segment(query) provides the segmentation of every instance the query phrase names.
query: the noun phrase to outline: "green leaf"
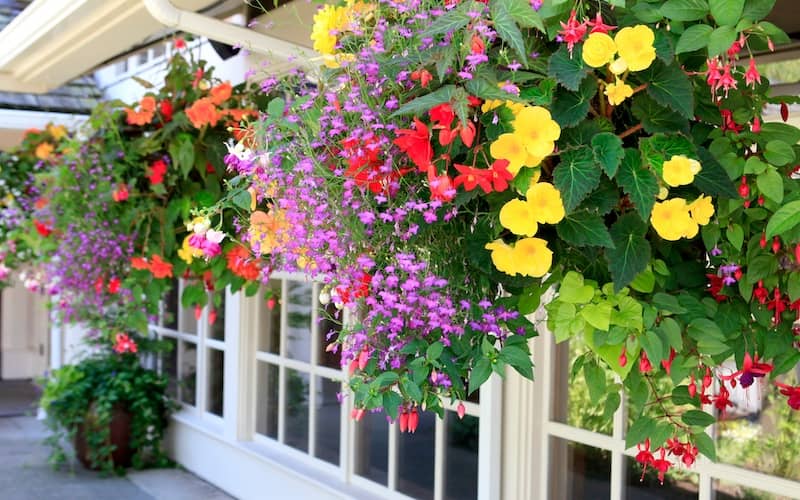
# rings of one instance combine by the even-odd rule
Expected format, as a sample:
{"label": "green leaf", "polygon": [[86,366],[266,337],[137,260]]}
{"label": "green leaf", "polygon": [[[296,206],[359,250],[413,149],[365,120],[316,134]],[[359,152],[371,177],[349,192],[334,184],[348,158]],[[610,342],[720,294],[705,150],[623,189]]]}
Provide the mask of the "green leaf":
{"label": "green leaf", "polygon": [[491,14],[493,22],[493,27],[501,39],[513,48],[517,53],[520,62],[525,63],[527,60],[527,52],[522,34],[520,30],[507,7],[508,0],[495,1],[490,4]]}
{"label": "green leaf", "polygon": [[587,195],[593,191],[599,185],[601,173],[600,169],[595,163],[593,152],[590,148],[582,147],[562,153],[560,162],[553,172],[553,183],[560,191],[567,214],[573,211]]}
{"label": "green leaf", "polygon": [[647,94],[660,104],[677,112],[685,118],[690,119],[694,117],[694,94],[691,82],[682,68],[675,62],[668,65],[658,59],[642,75],[643,80],[649,83],[647,87]]}
{"label": "green leaf", "polygon": [[518,346],[506,344],[500,352],[499,357],[508,364],[512,366],[519,374],[530,380],[533,380],[533,366],[530,354],[524,349]]}
{"label": "green leaf", "polygon": [[267,113],[269,117],[275,120],[282,118],[285,110],[286,104],[283,98],[278,97],[271,100],[270,101],[267,106]]}
{"label": "green leaf", "polygon": [[630,287],[635,290],[644,293],[652,293],[655,286],[655,276],[653,272],[649,267],[636,276],[632,282],[630,283]]}
{"label": "green leaf", "polygon": [[762,128],[760,134],[760,140],[770,141],[775,140],[779,140],[789,144],[795,144],[800,142],[800,129],[790,124],[778,122],[768,122],[762,124]]}
{"label": "green leaf", "polygon": [[767,224],[766,231],[766,238],[771,239],[777,235],[781,235],[791,230],[800,223],[800,200],[790,202],[784,205],[775,212]]}
{"label": "green leaf", "polygon": [[488,358],[480,358],[472,369],[470,375],[468,392],[471,394],[475,392],[489,377],[491,375],[492,369],[491,363]]}
{"label": "green leaf", "polygon": [[663,167],[663,163],[669,160],[676,155],[683,155],[693,159],[697,157],[695,148],[690,139],[681,134],[656,134],[651,137],[640,139],[639,145],[643,160],[649,164],[660,178],[662,175]]}
{"label": "green leaf", "polygon": [[609,178],[613,178],[625,154],[623,148],[621,139],[616,134],[605,132],[596,135],[592,138],[591,143],[594,152],[595,158],[602,167]]}
{"label": "green leaf", "polygon": [[581,46],[574,46],[572,57],[569,53],[565,44],[561,44],[558,50],[551,55],[548,68],[548,75],[555,77],[558,82],[567,89],[574,91],[578,90],[582,80],[585,78],[589,70],[583,63],[582,57]]}
{"label": "green leaf", "polygon": [[640,443],[644,442],[649,436],[653,434],[656,428],[656,422],[649,417],[643,416],[634,420],[626,434],[626,440],[625,445],[627,449],[635,446]]}
{"label": "green leaf", "polygon": [[695,51],[707,47],[709,36],[713,30],[711,26],[704,24],[696,24],[686,29],[681,35],[676,45],[675,53],[677,54]]}
{"label": "green leaf", "polygon": [[583,364],[583,373],[589,392],[591,402],[595,405],[599,403],[606,391],[606,375],[605,370],[594,361],[590,361]]}
{"label": "green leaf", "polygon": [[449,102],[453,99],[458,89],[455,85],[446,85],[431,93],[425,94],[410,101],[402,106],[390,116],[412,115],[420,116],[438,104]]}
{"label": "green leaf", "polygon": [[396,419],[398,415],[398,409],[400,405],[402,405],[403,401],[400,395],[393,391],[386,391],[383,395],[382,404],[384,409],[389,417],[393,419]]}
{"label": "green leaf", "polygon": [[563,128],[574,126],[583,120],[587,115],[589,111],[591,100],[597,92],[597,84],[596,80],[589,78],[582,82],[578,92],[572,92],[560,87],[556,91],[551,111],[554,119]]}
{"label": "green leaf", "polygon": [[765,18],[773,10],[776,0],[746,0],[741,17],[747,19],[754,21],[759,21]]}
{"label": "green leaf", "polygon": [[544,33],[546,30],[538,11],[534,10],[528,0],[495,0],[494,2],[503,4],[512,17],[521,27],[530,28],[535,28]]}
{"label": "green leaf", "polygon": [[247,191],[241,191],[234,196],[232,202],[238,207],[244,210],[249,210],[251,202],[251,194]]}
{"label": "green leaf", "polygon": [[660,11],[663,16],[675,21],[692,21],[701,19],[707,15],[709,11],[708,3],[704,0],[669,0],[661,6]]}
{"label": "green leaf", "polygon": [[715,417],[705,412],[698,410],[689,410],[682,415],[681,420],[686,424],[690,426],[695,426],[704,428],[716,422]]}
{"label": "green leaf", "polygon": [[376,387],[381,388],[387,387],[394,384],[399,381],[399,376],[396,372],[392,371],[381,372],[372,382],[371,385]]}
{"label": "green leaf", "polygon": [[649,220],[652,209],[655,203],[659,188],[657,179],[650,169],[643,167],[639,153],[633,149],[626,149],[624,157],[616,177],[619,184],[629,196],[635,207],[643,220]]}
{"label": "green leaf", "polygon": [[784,189],[783,178],[774,167],[771,167],[763,173],[757,176],[756,183],[759,190],[765,197],[779,204],[783,201],[784,193]]}
{"label": "green leaf", "polygon": [[728,25],[733,26],[737,24],[742,15],[745,2],[745,0],[709,0],[710,11],[715,20],[718,25]]}
{"label": "green leaf", "polygon": [[688,133],[689,129],[689,121],[678,113],[666,107],[660,105],[652,98],[645,93],[637,93],[633,99],[633,103],[631,110],[634,115],[642,124],[646,132],[653,134],[660,132],[674,132],[678,131]]}
{"label": "green leaf", "polygon": [[689,393],[688,386],[682,385],[674,388],[671,394],[671,398],[674,405],[680,406],[687,405],[698,406],[699,402],[696,396],[692,397]]}
{"label": "green leaf", "polygon": [[611,303],[606,302],[602,302],[598,304],[587,304],[581,309],[580,313],[587,323],[601,331],[609,331],[612,309]]}
{"label": "green leaf", "polygon": [[640,336],[639,339],[640,344],[645,351],[650,362],[654,365],[656,365],[664,359],[664,347],[659,337],[652,331],[647,331],[645,334]]}
{"label": "green leaf", "polygon": [[188,176],[194,166],[195,160],[195,155],[194,142],[190,134],[180,133],[176,139],[169,144],[169,152],[173,165],[177,166],[184,178]]}
{"label": "green leaf", "polygon": [[466,83],[465,87],[468,93],[485,100],[499,100],[503,101],[508,100],[515,101],[519,101],[519,98],[515,95],[506,92],[483,77],[476,77]]}
{"label": "green leaf", "polygon": [[707,149],[700,147],[697,150],[699,160],[702,166],[702,170],[695,176],[694,184],[699,190],[707,195],[736,199],[739,197],[737,189],[725,170]]}
{"label": "green leaf", "polygon": [[783,166],[795,161],[795,155],[792,146],[780,140],[772,140],[767,143],[764,155],[765,159],[770,163],[776,166]]}
{"label": "green leaf", "polygon": [[569,271],[564,277],[559,287],[559,300],[567,303],[578,304],[585,304],[591,301],[594,296],[596,288],[590,285],[585,285],[583,276],[577,272],[573,271]]}
{"label": "green leaf", "polygon": [[613,242],[603,219],[600,215],[594,214],[584,210],[580,210],[567,215],[556,227],[559,236],[568,243],[579,247],[588,246],[599,246],[613,248]]}
{"label": "green leaf", "polygon": [[603,411],[603,420],[611,420],[614,414],[619,407],[621,400],[620,393],[614,392],[608,394],[606,398]]}
{"label": "green leaf", "polygon": [[741,248],[744,241],[744,230],[739,224],[733,224],[726,229],[726,238],[737,251]]}
{"label": "green leaf", "polygon": [[716,461],[715,445],[713,439],[709,435],[704,432],[692,434],[692,442],[698,449],[700,453],[701,453],[712,461]]}
{"label": "green leaf", "polygon": [[673,348],[677,351],[681,349],[683,344],[682,339],[680,326],[673,318],[667,317],[668,318],[663,318],[657,329],[664,337],[668,342],[669,346]]}
{"label": "green leaf", "polygon": [[637,19],[645,23],[653,23],[661,21],[663,17],[656,5],[643,2],[637,2],[631,9],[632,13],[636,16]]}
{"label": "green leaf", "polygon": [[402,389],[408,397],[417,402],[421,402],[423,398],[423,394],[417,385],[410,380],[404,378],[401,384]]}
{"label": "green leaf", "polygon": [[605,255],[614,284],[614,291],[618,292],[627,285],[641,272],[645,269],[650,259],[651,253],[650,246],[644,236],[647,230],[647,226],[637,215],[630,213],[620,217],[610,230],[611,236],[616,248],[606,248]]}
{"label": "green leaf", "polygon": [[708,57],[712,58],[727,51],[737,38],[738,34],[734,26],[722,26],[717,28],[709,35],[708,44]]}
{"label": "green leaf", "polygon": [[436,18],[429,25],[419,36],[423,38],[430,37],[450,32],[456,32],[467,25],[471,19],[468,13],[474,8],[476,2],[467,1],[462,3],[455,8]]}
{"label": "green leaf", "polygon": [[444,346],[442,342],[438,341],[429,345],[426,351],[426,358],[430,361],[438,360],[443,352]]}

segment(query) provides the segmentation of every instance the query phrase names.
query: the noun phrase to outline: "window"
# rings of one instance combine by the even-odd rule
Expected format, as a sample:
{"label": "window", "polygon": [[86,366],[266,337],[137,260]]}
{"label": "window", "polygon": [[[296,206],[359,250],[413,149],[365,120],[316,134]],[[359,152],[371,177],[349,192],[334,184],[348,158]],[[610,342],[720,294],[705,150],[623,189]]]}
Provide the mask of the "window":
{"label": "window", "polygon": [[[614,415],[612,426],[601,425],[597,415],[603,412],[602,404],[595,410],[590,410],[588,393],[580,378],[571,384],[569,371],[577,350],[569,341],[555,346],[551,335],[545,332],[541,339],[547,347],[537,366],[541,374],[537,380],[544,385],[542,443],[538,462],[541,466],[539,497],[560,499],[607,498],[614,500],[656,498],[709,500],[716,498],[793,498],[800,492],[800,464],[796,450],[800,450],[800,435],[794,415],[784,399],[776,398],[771,387],[764,387],[764,393],[751,388],[747,395],[732,396],[739,404],[730,413],[730,418],[716,425],[717,464],[701,458],[690,468],[672,468],[662,487],[650,473],[643,476],[641,468],[634,459],[635,450],[625,450],[624,436],[628,424],[624,400]],[[788,377],[800,377],[799,368]]]}

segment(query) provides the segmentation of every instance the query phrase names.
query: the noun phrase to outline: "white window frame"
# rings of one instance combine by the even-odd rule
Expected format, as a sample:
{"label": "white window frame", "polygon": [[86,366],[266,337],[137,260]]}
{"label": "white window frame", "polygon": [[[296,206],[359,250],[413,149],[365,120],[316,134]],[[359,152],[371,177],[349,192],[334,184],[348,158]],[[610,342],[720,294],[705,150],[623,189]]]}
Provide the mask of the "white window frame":
{"label": "white window frame", "polygon": [[[557,394],[556,380],[562,380],[569,375],[570,364],[561,362],[556,354],[556,345],[554,337],[546,328],[540,328],[541,351],[537,358],[538,381],[542,384],[541,411],[542,422],[538,461],[539,488],[538,497],[542,499],[551,498],[551,482],[555,477],[551,475],[552,459],[550,438],[559,438],[567,442],[578,443],[609,451],[611,456],[610,491],[610,500],[624,500],[626,492],[626,457],[635,457],[637,451],[636,447],[625,449],[626,403],[624,394],[620,406],[613,416],[613,434],[608,435],[574,427],[553,419],[553,397],[567,397],[567,394]],[[715,500],[714,483],[716,479],[773,494],[794,498],[800,493],[800,482],[769,475],[728,464],[714,463],[701,455],[695,464],[687,470],[698,475],[698,500]],[[713,407],[705,406],[704,411],[713,412]],[[568,472],[562,468],[558,473],[563,475]]]}

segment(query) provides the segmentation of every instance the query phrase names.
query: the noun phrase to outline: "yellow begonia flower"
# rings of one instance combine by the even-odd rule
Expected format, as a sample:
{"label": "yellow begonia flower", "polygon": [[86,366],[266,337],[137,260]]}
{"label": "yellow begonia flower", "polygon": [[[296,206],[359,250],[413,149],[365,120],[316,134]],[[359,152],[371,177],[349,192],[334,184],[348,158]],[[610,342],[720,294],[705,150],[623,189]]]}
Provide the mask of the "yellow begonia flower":
{"label": "yellow begonia flower", "polygon": [[616,35],[614,40],[620,56],[625,62],[630,71],[641,71],[647,69],[656,58],[656,52],[653,44],[655,39],[654,32],[647,25],[639,25],[632,27],[627,27],[620,30]]}
{"label": "yellow begonia flower", "polygon": [[523,142],[523,138],[515,133],[506,133],[500,135],[490,146],[490,153],[494,159],[503,159],[509,161],[508,171],[515,175],[524,164],[528,158],[528,153]]}
{"label": "yellow begonia flower", "polygon": [[337,38],[333,33],[344,31],[350,24],[349,14],[350,10],[346,7],[339,7],[330,5],[326,5],[314,15],[314,22],[310,38],[313,42],[313,49],[323,55],[331,55],[335,53]]}
{"label": "yellow begonia flower", "polygon": [[669,193],[669,192],[668,188],[664,186],[660,186],[659,191],[657,195],[657,199],[659,200],[663,200],[667,198]]}
{"label": "yellow begonia flower", "polygon": [[543,158],[534,156],[529,154],[524,164],[525,166],[530,167],[537,167],[542,162]]}
{"label": "yellow begonia flower", "polygon": [[525,106],[517,115],[512,124],[514,128],[515,134],[519,134],[524,140],[525,147],[530,155],[543,158],[552,153],[555,146],[555,141],[559,139],[561,130],[558,124],[553,120],[549,111],[543,107],[537,106]]}
{"label": "yellow begonia flower", "polygon": [[514,264],[514,248],[505,243],[500,239],[498,239],[485,245],[485,248],[492,251],[491,256],[494,266],[500,271],[513,276],[517,275]]}
{"label": "yellow begonia flower", "polygon": [[699,225],[704,225],[708,224],[715,211],[711,198],[703,195],[702,195],[690,204],[688,208],[692,219]]}
{"label": "yellow begonia flower", "polygon": [[662,202],[657,202],[654,206],[651,215],[651,223],[656,231],[664,240],[675,241],[683,237],[691,238],[697,234],[698,229],[698,225],[690,216],[689,209],[684,198],[675,198]]}
{"label": "yellow begonia flower", "polygon": [[203,251],[199,249],[193,247],[189,244],[190,236],[186,236],[183,241],[182,246],[177,252],[179,258],[181,259],[189,265],[191,264],[194,258],[203,257]]}
{"label": "yellow begonia flower", "polygon": [[692,183],[696,174],[702,169],[701,164],[696,160],[688,158],[683,155],[675,155],[663,163],[662,172],[662,177],[669,186],[675,187]]}
{"label": "yellow begonia flower", "polygon": [[47,128],[48,133],[52,136],[54,140],[59,141],[67,135],[67,129],[62,125],[55,125],[49,124]]}
{"label": "yellow begonia flower", "polygon": [[609,70],[615,75],[619,75],[623,73],[628,69],[627,64],[623,58],[620,57],[615,60],[609,65]]}
{"label": "yellow begonia flower", "polygon": [[613,106],[617,106],[633,95],[633,90],[631,87],[621,80],[617,79],[615,83],[609,83],[606,87],[604,93],[608,98],[609,103]]}
{"label": "yellow begonia flower", "polygon": [[500,222],[503,227],[518,235],[532,236],[537,233],[538,227],[534,206],[528,202],[518,199],[513,199],[506,203],[501,209],[499,215]]}
{"label": "yellow begonia flower", "polygon": [[526,194],[527,201],[533,209],[533,213],[537,222],[541,223],[556,224],[564,218],[565,214],[562,198],[559,191],[551,184],[546,182],[531,184]]}
{"label": "yellow begonia flower", "polygon": [[615,42],[607,33],[596,32],[590,34],[583,46],[582,55],[583,61],[588,65],[594,68],[598,68],[606,65],[612,60],[617,50]]}
{"label": "yellow begonia flower", "polygon": [[54,146],[49,143],[45,142],[38,145],[35,150],[35,157],[41,160],[45,160],[51,156],[54,150]]}
{"label": "yellow begonia flower", "polygon": [[525,238],[520,240],[515,244],[512,257],[515,271],[524,276],[537,277],[542,277],[549,271],[552,264],[553,253],[547,246],[547,241],[539,238]]}
{"label": "yellow begonia flower", "polygon": [[515,117],[525,106],[524,103],[516,102],[509,100],[496,100],[487,100],[482,104],[481,109],[482,112],[486,113],[499,107],[504,106],[510,110]]}

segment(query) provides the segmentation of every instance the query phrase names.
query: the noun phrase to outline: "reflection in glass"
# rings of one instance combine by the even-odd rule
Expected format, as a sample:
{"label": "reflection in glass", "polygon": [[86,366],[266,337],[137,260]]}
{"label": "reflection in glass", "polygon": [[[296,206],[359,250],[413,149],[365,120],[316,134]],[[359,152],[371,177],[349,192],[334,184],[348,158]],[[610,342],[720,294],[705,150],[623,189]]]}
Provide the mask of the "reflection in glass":
{"label": "reflection in glass", "polygon": [[316,388],[317,388],[315,413],[316,417],[315,453],[317,457],[335,465],[339,465],[341,406],[337,398],[337,394],[341,389],[341,383],[322,377],[316,377]]}
{"label": "reflection in glass", "polygon": [[437,416],[432,412],[419,411],[419,424],[415,434],[405,433],[400,435],[398,441],[398,490],[417,499],[432,499],[434,486],[435,425]]}
{"label": "reflection in glass", "polygon": [[177,340],[169,337],[163,337],[162,341],[170,345],[169,350],[160,354],[161,365],[161,373],[168,377],[167,394],[172,398],[178,399],[178,361],[177,357],[178,353]]}
{"label": "reflection in glass", "polygon": [[256,432],[274,439],[278,438],[278,414],[279,380],[279,368],[275,365],[259,361],[257,364],[256,407]]}
{"label": "reflection in glass", "polygon": [[[697,474],[691,472],[683,466],[677,466],[672,468],[666,473],[663,485],[658,481],[658,472],[649,466],[643,477],[643,470],[640,464],[634,459],[627,457],[626,462],[627,483],[625,498],[629,500],[655,500],[659,499],[670,500],[688,500],[698,498],[699,491]],[[675,462],[675,457],[670,457],[671,461]]]}
{"label": "reflection in glass", "polygon": [[789,497],[778,496],[755,488],[748,487],[731,482],[714,479],[713,484],[715,500],[790,500]]}
{"label": "reflection in glass", "polygon": [[453,412],[447,411],[446,418],[445,485],[444,488],[445,498],[449,500],[467,500],[477,498],[478,478],[478,463],[479,419],[466,414],[462,420]]}
{"label": "reflection in glass", "polygon": [[366,413],[360,421],[355,423],[355,446],[354,450],[356,474],[380,484],[386,485],[388,481],[388,431],[389,425],[383,413]]}
{"label": "reflection in glass", "polygon": [[225,337],[225,294],[220,294],[221,300],[218,306],[213,303],[213,294],[209,296],[209,315],[211,310],[216,311],[216,318],[213,324],[209,323],[209,338],[224,341]]}
{"label": "reflection in glass", "polygon": [[340,348],[333,352],[326,352],[327,346],[337,338],[336,335],[341,329],[341,312],[337,310],[333,304],[329,304],[325,309],[320,311],[318,333],[319,331],[317,358],[319,365],[329,367],[337,370],[341,368],[341,350]]}
{"label": "reflection in glass", "polygon": [[163,327],[174,330],[178,330],[178,315],[179,293],[179,284],[177,280],[174,280],[170,289],[164,297],[162,304],[162,309]]}
{"label": "reflection in glass", "polygon": [[610,498],[610,483],[611,461],[610,452],[596,448],[551,437],[550,486],[550,492],[549,499],[562,500],[577,500],[581,499],[592,500],[604,498]]}
{"label": "reflection in glass", "polygon": [[197,352],[196,345],[192,343],[180,340],[179,343],[180,354],[179,355],[180,362],[179,379],[179,400],[184,403],[194,406],[196,403],[196,380]]}
{"label": "reflection in glass", "polygon": [[208,356],[208,385],[207,402],[206,404],[208,412],[223,417],[224,385],[224,352],[220,350],[208,348],[207,352]]}
{"label": "reflection in glass", "polygon": [[309,283],[294,281],[288,281],[288,295],[286,303],[287,313],[287,354],[290,358],[310,363],[311,345],[312,305],[313,284]]}
{"label": "reflection in glass", "polygon": [[286,393],[286,405],[284,414],[285,430],[285,444],[303,451],[308,451],[309,416],[308,412],[309,374],[286,368],[285,371],[286,377],[284,381]]}
{"label": "reflection in glass", "polygon": [[179,331],[191,334],[197,334],[198,330],[198,321],[195,315],[195,308],[187,308],[181,307],[179,313]]}
{"label": "reflection in glass", "polygon": [[[271,309],[266,305],[266,301],[259,303],[259,327],[258,344],[257,349],[262,352],[267,352],[276,354],[280,354],[280,344],[281,340],[280,329],[280,315],[281,307],[276,305]],[[264,297],[274,297],[277,305],[280,295],[282,282],[279,280],[270,280],[264,293]]]}

